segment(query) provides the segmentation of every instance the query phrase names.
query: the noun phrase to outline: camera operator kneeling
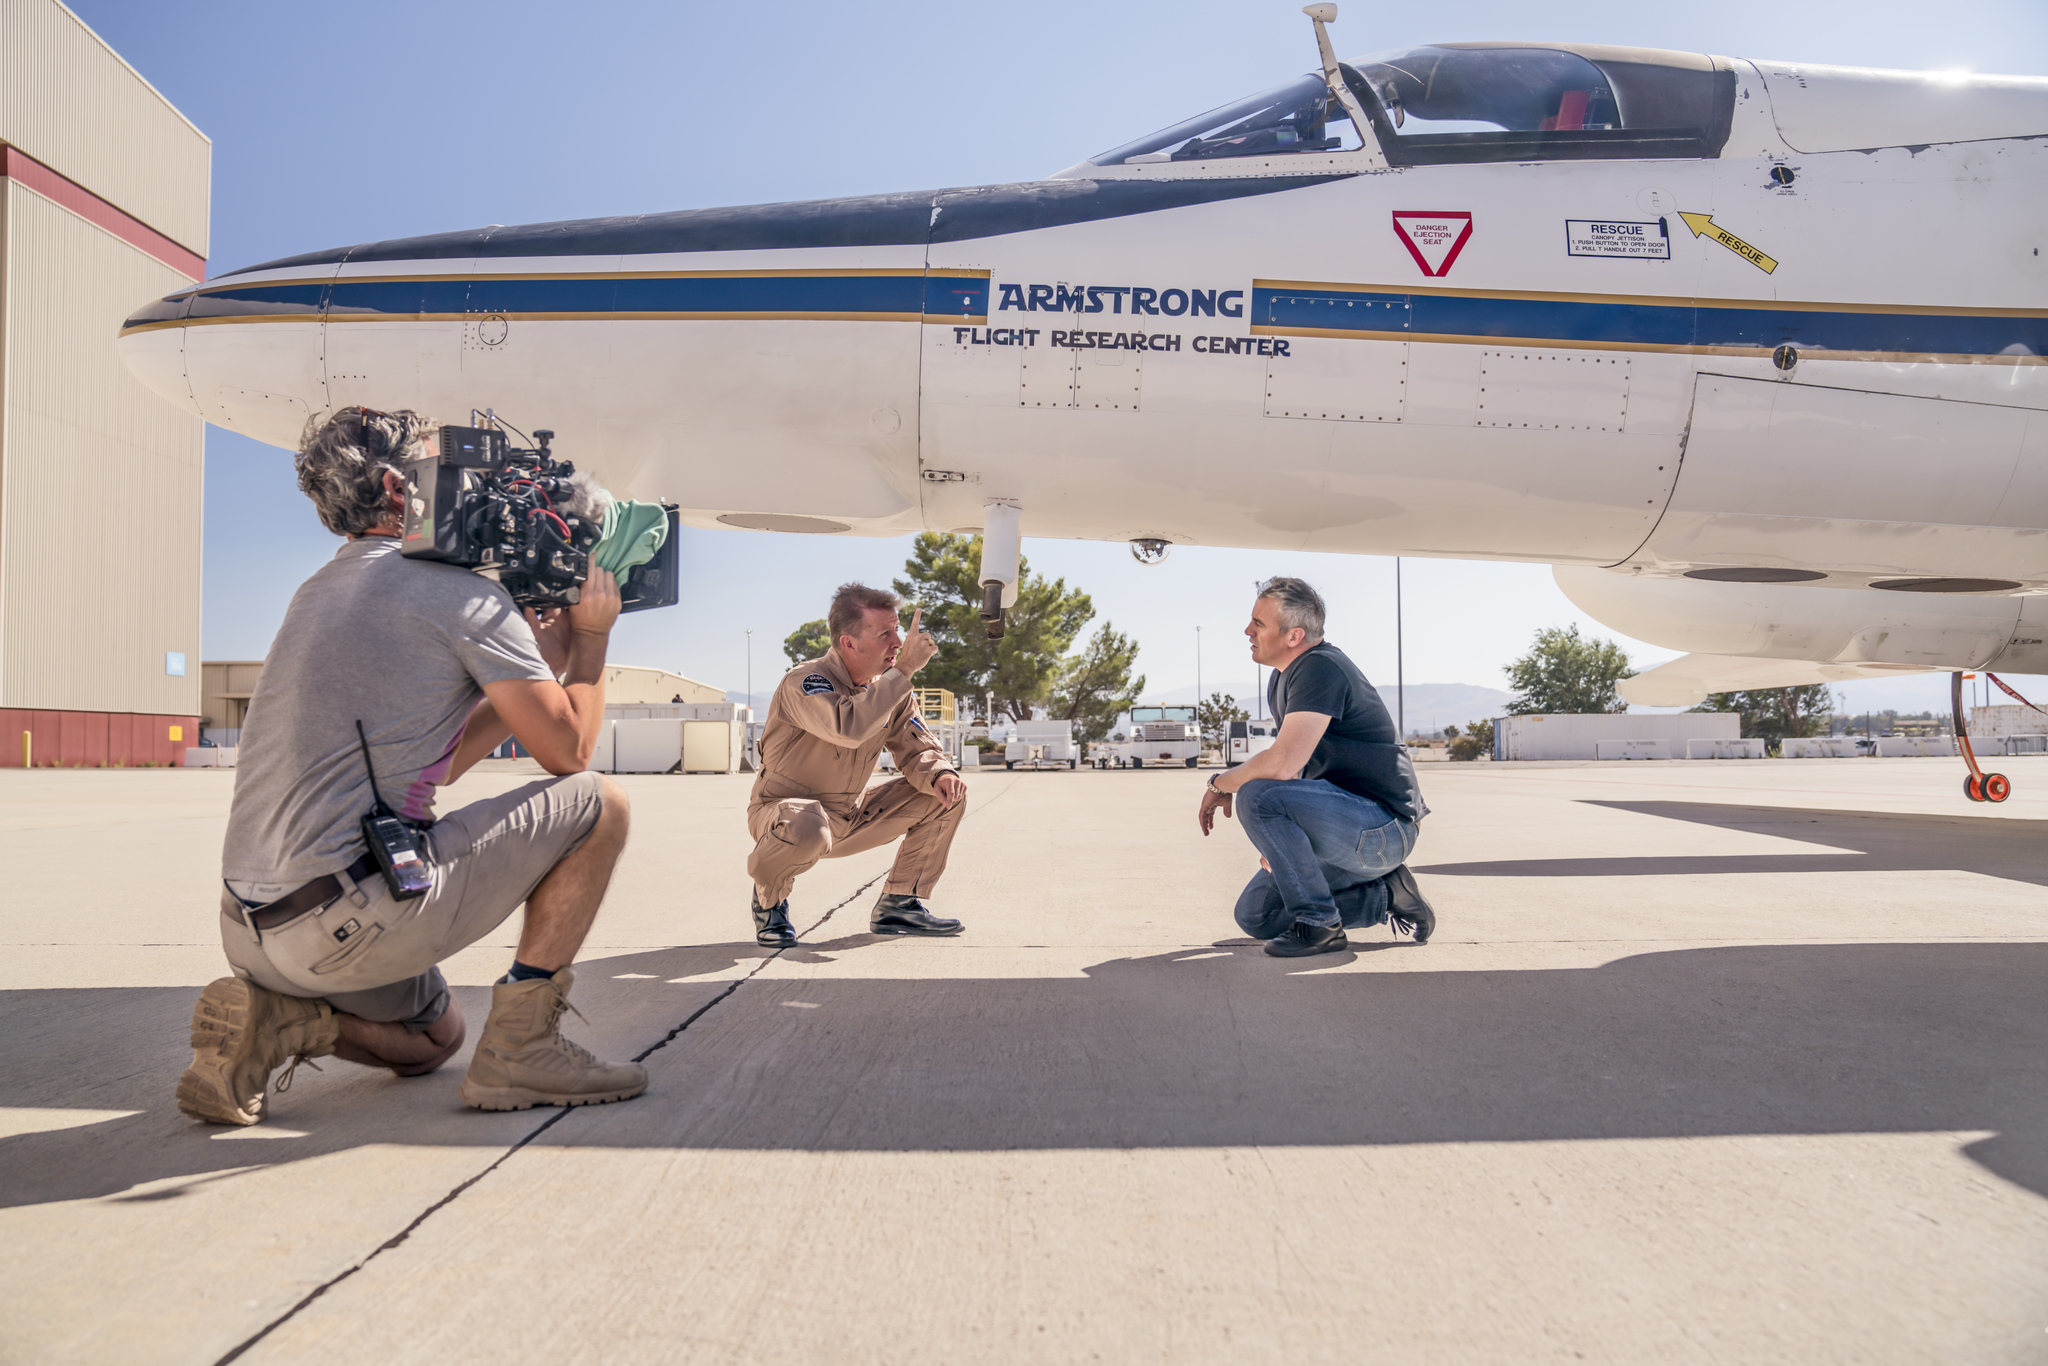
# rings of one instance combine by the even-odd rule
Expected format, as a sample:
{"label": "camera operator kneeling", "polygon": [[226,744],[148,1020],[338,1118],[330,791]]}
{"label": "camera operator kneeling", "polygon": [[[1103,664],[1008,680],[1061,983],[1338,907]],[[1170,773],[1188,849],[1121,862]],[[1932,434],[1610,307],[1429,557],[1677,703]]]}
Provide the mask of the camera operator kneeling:
{"label": "camera operator kneeling", "polygon": [[[602,1062],[559,1034],[576,955],[595,917],[628,831],[628,803],[615,783],[586,769],[603,717],[603,662],[621,598],[612,575],[593,566],[574,607],[524,615],[502,586],[460,567],[402,557],[403,462],[420,457],[434,427],[419,415],[348,408],[309,428],[297,459],[298,479],[327,527],[349,539],[294,595],[246,714],[224,852],[220,932],[233,974],[206,986],[192,1016],[193,1062],[178,1084],[178,1107],[197,1120],[243,1125],[259,1122],[273,1069],[328,1054],[411,1077],[435,1070],[462,1046],[466,1026],[437,964],[490,933],[523,902],[527,906],[512,970],[499,981],[460,1096],[471,1107],[494,1110],[618,1101],[641,1093],[647,1076],[638,1064]],[[553,776],[435,818],[433,796],[511,735]]]}

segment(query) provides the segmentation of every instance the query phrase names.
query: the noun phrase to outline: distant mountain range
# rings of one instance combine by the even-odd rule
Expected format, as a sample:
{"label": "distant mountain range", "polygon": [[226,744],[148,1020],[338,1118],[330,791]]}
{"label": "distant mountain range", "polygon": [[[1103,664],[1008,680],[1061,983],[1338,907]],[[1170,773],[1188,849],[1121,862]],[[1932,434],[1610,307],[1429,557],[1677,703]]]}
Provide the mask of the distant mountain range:
{"label": "distant mountain range", "polygon": [[[1504,690],[1464,684],[1418,684],[1406,686],[1405,724],[1408,730],[1430,732],[1450,723],[1464,727],[1466,722],[1503,716],[1513,695]],[[1398,700],[1394,688],[1379,688],[1380,693],[1390,711],[1398,711]]]}
{"label": "distant mountain range", "polygon": [[[1409,731],[1433,732],[1446,724],[1463,725],[1470,721],[1503,715],[1512,694],[1500,689],[1457,683],[1407,684],[1405,722]],[[1236,696],[1239,705],[1256,714],[1261,707],[1250,694],[1255,690],[1250,681],[1207,683],[1203,685],[1208,692]],[[1144,705],[1186,705],[1196,700],[1193,686],[1145,697]],[[1400,700],[1394,687],[1378,688],[1390,712],[1400,714]],[[771,693],[757,692],[753,700],[757,718],[764,717]],[[745,693],[736,689],[725,694],[730,702],[747,702]]]}
{"label": "distant mountain range", "polygon": [[[1405,724],[1410,731],[1432,732],[1449,723],[1463,726],[1466,722],[1504,715],[1512,694],[1500,689],[1460,683],[1419,683],[1406,686]],[[1237,704],[1256,714],[1262,705],[1252,694],[1256,691],[1250,680],[1220,681],[1213,685],[1203,680],[1206,694],[1222,693],[1237,698]],[[1195,691],[1191,686],[1144,697],[1142,703],[1157,705],[1185,705],[1195,701]],[[1400,714],[1400,701],[1395,688],[1389,686],[1377,688],[1390,712]]]}

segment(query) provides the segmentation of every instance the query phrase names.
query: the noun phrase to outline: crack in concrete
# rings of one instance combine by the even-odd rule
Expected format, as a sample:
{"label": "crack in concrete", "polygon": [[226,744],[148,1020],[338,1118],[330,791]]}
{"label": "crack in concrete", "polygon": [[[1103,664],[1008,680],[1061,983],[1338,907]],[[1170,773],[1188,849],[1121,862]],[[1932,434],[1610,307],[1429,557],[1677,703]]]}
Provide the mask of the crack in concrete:
{"label": "crack in concrete", "polygon": [[[319,1285],[284,1312],[218,1359],[214,1366],[229,1366],[328,1292],[368,1266],[375,1259],[401,1245],[433,1215],[443,1209],[572,1112],[585,1107],[558,1107],[541,1123],[498,1156],[493,1162],[456,1186],[416,1216],[403,1229],[360,1260]],[[728,984],[726,989],[693,1012],[661,1038],[632,1059],[638,1063],[669,1044],[714,1007],[732,996],[741,986],[755,978],[787,950],[779,948],[762,959],[752,971]],[[877,874],[829,909],[803,933],[812,935],[838,912],[860,897],[887,874]]]}
{"label": "crack in concrete", "polygon": [[[633,1058],[634,1062],[641,1062],[656,1051],[665,1047],[708,1011],[734,994],[740,986],[754,979],[787,950],[780,947],[759,962],[754,970],[730,983],[726,990],[703,1005],[661,1039]],[[860,897],[887,874],[878,874],[854,890],[848,897],[830,908],[802,934],[812,935],[827,922],[836,912]]]}

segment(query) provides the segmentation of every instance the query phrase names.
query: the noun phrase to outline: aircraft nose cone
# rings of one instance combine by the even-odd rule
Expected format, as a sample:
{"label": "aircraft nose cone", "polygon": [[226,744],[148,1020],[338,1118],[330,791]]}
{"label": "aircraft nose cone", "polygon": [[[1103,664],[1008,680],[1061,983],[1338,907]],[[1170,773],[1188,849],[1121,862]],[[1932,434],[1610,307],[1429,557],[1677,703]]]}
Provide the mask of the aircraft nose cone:
{"label": "aircraft nose cone", "polygon": [[184,354],[184,324],[193,297],[189,291],[171,295],[142,307],[124,322],[117,341],[118,351],[129,370],[149,389],[194,416],[203,416],[188,382]]}

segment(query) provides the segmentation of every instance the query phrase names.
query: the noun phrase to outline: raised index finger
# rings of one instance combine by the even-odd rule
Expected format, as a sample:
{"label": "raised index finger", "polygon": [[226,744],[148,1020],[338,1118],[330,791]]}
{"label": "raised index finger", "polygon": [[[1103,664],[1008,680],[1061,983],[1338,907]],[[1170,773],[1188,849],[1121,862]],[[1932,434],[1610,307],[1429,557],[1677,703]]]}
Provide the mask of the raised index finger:
{"label": "raised index finger", "polygon": [[912,624],[911,622],[909,633],[914,636],[919,632],[921,619],[921,606],[914,608]]}

